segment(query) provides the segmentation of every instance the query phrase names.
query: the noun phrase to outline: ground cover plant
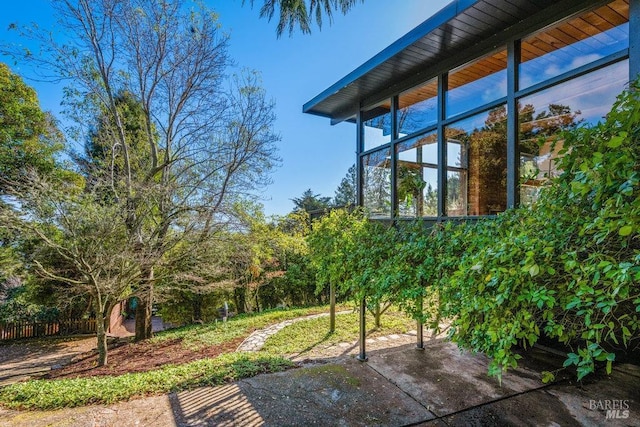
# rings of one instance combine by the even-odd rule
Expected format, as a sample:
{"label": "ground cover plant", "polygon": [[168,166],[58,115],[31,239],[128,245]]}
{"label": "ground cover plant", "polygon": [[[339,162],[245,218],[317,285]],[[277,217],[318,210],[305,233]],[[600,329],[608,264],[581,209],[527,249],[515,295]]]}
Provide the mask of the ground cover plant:
{"label": "ground cover plant", "polygon": [[[328,318],[322,318],[300,322],[283,330],[285,342],[270,344],[269,351],[258,353],[234,352],[241,341],[253,331],[282,321],[327,311],[328,307],[312,307],[298,309],[274,310],[262,313],[242,315],[232,318],[227,322],[217,322],[201,325],[191,325],[158,333],[155,338],[139,343],[128,343],[111,350],[113,364],[96,368],[96,356],[94,352],[89,352],[64,368],[52,371],[48,378],[22,382],[0,388],[0,404],[8,408],[21,409],[51,409],[99,403],[105,404],[137,397],[186,389],[204,385],[214,385],[267,372],[274,372],[293,367],[293,363],[282,356],[293,352],[288,340],[295,336],[313,337],[318,334],[324,336],[328,330]],[[338,324],[346,330],[337,333],[335,339],[355,341],[357,337],[356,313],[352,313]],[[376,331],[380,333],[406,332],[410,319],[400,317],[396,314],[389,316],[385,329]],[[295,326],[295,332],[290,334],[287,330]],[[343,305],[337,308],[342,311],[349,308]],[[307,341],[301,341],[299,345],[308,346]]]}
{"label": "ground cover plant", "polygon": [[283,321],[325,311],[327,307],[312,307],[308,308],[272,310],[257,314],[244,314],[233,317],[226,322],[219,321],[203,324],[189,325],[157,333],[155,337],[141,342],[121,342],[114,345],[110,352],[113,363],[106,366],[96,366],[96,354],[92,350],[76,358],[74,362],[60,369],[52,371],[46,377],[50,379],[70,379],[83,377],[110,376],[149,371],[159,369],[168,364],[183,364],[206,358],[212,358],[234,352],[245,338],[255,330]]}
{"label": "ground cover plant", "polygon": [[277,372],[293,366],[292,361],[276,356],[241,353],[230,353],[211,359],[203,359],[180,365],[167,365],[159,369],[147,372],[127,374],[116,376],[81,378],[58,380],[32,380],[0,388],[0,402],[3,406],[14,409],[51,409],[80,406],[92,404],[106,404],[152,394],[157,394],[183,390],[199,386],[218,385],[267,372]]}
{"label": "ground cover plant", "polygon": [[[336,315],[336,330],[332,333],[328,333],[326,326],[327,318],[317,318],[294,323],[267,339],[261,352],[275,355],[298,356],[303,356],[313,350],[330,346],[342,342],[356,342],[359,331],[359,315],[355,312]],[[416,325],[415,321],[408,317],[398,310],[392,309],[385,314],[379,327],[374,326],[374,317],[371,313],[367,317],[367,325],[373,325],[368,331],[366,337],[371,338],[393,334],[401,334],[415,329]]]}

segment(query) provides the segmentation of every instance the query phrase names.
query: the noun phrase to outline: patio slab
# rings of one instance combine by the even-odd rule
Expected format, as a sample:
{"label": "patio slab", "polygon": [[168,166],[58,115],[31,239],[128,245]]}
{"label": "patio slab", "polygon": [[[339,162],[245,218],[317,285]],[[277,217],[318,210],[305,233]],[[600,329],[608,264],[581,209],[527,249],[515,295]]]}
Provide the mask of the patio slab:
{"label": "patio slab", "polygon": [[541,355],[540,359],[535,359],[535,352],[542,353],[539,349],[529,352],[536,370],[529,369],[525,363],[521,367],[503,374],[501,385],[498,380],[487,375],[489,360],[484,356],[461,352],[456,345],[446,341],[436,340],[428,343],[423,352],[408,348],[371,355],[368,363],[374,370],[388,379],[439,417],[464,410],[479,405],[545,387],[540,380],[540,370],[562,365],[562,360],[557,356],[550,359],[548,354]]}
{"label": "patio slab", "polygon": [[368,366],[352,358],[347,358],[331,364],[322,364],[275,374],[257,376],[228,386],[203,388],[180,393],[171,398],[178,425],[209,426],[240,425],[290,426],[313,425],[354,426],[400,426],[413,424],[434,418],[434,415]]}

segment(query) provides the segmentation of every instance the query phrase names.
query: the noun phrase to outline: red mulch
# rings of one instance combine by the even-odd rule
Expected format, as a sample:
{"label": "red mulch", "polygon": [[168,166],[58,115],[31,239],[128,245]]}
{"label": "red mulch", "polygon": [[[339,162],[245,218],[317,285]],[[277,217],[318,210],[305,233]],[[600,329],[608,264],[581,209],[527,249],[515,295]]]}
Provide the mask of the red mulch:
{"label": "red mulch", "polygon": [[47,374],[44,378],[52,379],[69,378],[83,378],[96,376],[121,375],[126,373],[143,372],[157,369],[164,365],[171,364],[181,364],[205,358],[212,358],[225,353],[233,352],[244,339],[241,337],[220,345],[205,347],[196,351],[183,348],[181,340],[177,339],[165,341],[160,343],[152,343],[145,341],[134,343],[121,343],[109,348],[107,366],[96,367],[98,353],[94,350],[76,356],[72,362],[60,369],[54,370]]}

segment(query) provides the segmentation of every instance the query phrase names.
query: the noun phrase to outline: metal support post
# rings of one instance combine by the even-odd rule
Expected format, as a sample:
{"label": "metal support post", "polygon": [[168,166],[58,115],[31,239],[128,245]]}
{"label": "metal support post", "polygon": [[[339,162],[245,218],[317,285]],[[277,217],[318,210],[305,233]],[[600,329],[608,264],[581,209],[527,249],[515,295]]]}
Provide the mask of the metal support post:
{"label": "metal support post", "polygon": [[[416,349],[419,350],[424,350],[424,341],[423,332],[424,328],[423,324],[421,320],[417,320],[417,336]],[[422,314],[423,310],[423,298],[421,295],[418,299],[417,304],[419,312]]]}
{"label": "metal support post", "polygon": [[361,301],[360,308],[360,318],[359,327],[360,325],[359,341],[360,351],[357,359],[362,362],[366,362],[368,359],[366,355],[366,299],[363,297]]}

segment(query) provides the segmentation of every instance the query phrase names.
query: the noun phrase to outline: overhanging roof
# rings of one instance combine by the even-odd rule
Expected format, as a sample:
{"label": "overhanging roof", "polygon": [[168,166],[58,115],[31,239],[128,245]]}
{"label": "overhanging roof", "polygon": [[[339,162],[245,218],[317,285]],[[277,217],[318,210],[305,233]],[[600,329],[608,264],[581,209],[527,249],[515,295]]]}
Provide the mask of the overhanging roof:
{"label": "overhanging roof", "polygon": [[388,96],[395,91],[407,89],[411,83],[415,84],[430,77],[446,64],[452,66],[466,57],[470,59],[484,50],[498,47],[510,33],[515,33],[521,26],[528,27],[541,24],[561,13],[573,14],[604,1],[548,0],[455,0],[447,6],[302,106],[303,112],[330,118],[335,123],[352,118],[359,109],[361,101],[371,100],[378,96]]}

